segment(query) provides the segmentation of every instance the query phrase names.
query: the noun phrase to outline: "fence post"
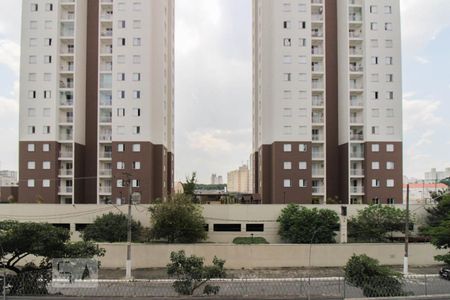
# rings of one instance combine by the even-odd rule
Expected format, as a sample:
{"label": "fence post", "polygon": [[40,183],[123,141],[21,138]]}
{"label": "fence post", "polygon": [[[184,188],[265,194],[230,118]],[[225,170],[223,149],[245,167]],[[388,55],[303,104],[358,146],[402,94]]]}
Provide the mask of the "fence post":
{"label": "fence post", "polygon": [[347,298],[346,297],[346,279],[344,276],[343,281],[343,299]]}
{"label": "fence post", "polygon": [[428,296],[428,285],[427,287],[428,283],[427,276],[425,273],[425,296]]}

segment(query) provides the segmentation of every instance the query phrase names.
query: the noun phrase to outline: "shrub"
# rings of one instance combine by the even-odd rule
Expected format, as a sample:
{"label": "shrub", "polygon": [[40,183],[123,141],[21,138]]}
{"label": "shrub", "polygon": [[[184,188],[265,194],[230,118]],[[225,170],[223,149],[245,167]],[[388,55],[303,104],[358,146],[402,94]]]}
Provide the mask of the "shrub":
{"label": "shrub", "polygon": [[264,237],[237,237],[233,239],[233,244],[269,244]]}

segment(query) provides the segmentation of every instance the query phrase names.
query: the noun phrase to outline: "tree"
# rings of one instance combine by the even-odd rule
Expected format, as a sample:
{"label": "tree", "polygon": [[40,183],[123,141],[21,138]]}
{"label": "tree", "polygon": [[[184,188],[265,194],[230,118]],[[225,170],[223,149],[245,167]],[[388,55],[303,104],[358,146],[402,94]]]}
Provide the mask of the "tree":
{"label": "tree", "polygon": [[193,203],[190,197],[186,195],[180,194],[171,197],[165,202],[158,203],[150,207],[149,210],[151,214],[151,221],[150,238],[155,240],[166,239],[169,243],[173,243],[177,242],[182,243],[193,243],[207,239],[207,234],[204,227],[206,223],[202,215],[202,210],[200,206]]}
{"label": "tree", "polygon": [[277,220],[280,224],[279,233],[283,240],[293,243],[305,244],[314,243],[335,243],[335,231],[339,230],[339,218],[336,212],[326,209],[308,209],[295,204],[290,204],[280,212],[282,213]]}
{"label": "tree", "polygon": [[440,223],[447,218],[450,213],[450,195],[445,191],[441,190],[441,191],[431,193],[431,197],[436,201],[437,205],[425,209],[428,213],[426,220],[426,225],[424,229],[429,226],[439,226]]}
{"label": "tree", "polygon": [[[117,214],[109,213],[98,217],[94,220],[93,224],[89,224],[84,230],[82,234],[83,240],[88,241],[90,240],[98,242],[107,242],[111,243],[118,242],[123,242],[127,241],[128,219],[126,215],[122,214]],[[132,220],[132,226],[131,224],[132,234],[132,239],[134,242],[138,242],[142,241],[143,237],[143,233],[144,229],[140,222],[136,222],[135,220]]]}
{"label": "tree", "polygon": [[[351,240],[359,242],[386,242],[392,239],[394,232],[404,232],[406,219],[406,211],[401,209],[390,206],[376,205],[372,205],[362,210],[358,211],[357,215],[351,218],[348,223],[348,235]],[[410,216],[411,224],[412,224],[414,218]]]}
{"label": "tree", "polygon": [[184,183],[182,183],[183,189],[183,194],[192,198],[192,200],[195,196],[195,191],[197,182],[196,173],[197,172],[193,172],[190,178],[188,177],[186,177],[186,182]]}
{"label": "tree", "polygon": [[367,297],[384,297],[405,296],[406,294],[402,288],[402,274],[393,271],[387,267],[379,265],[378,260],[371,258],[366,255],[353,255],[347,263],[344,269],[345,273],[345,280],[350,284],[363,290],[363,294]]}
{"label": "tree", "polygon": [[[46,223],[21,223],[14,221],[0,221],[0,253],[2,260],[0,266],[5,268],[18,274],[24,271],[18,267],[20,261],[29,256],[43,257],[38,269],[51,269],[51,259],[56,258],[91,258],[95,256],[104,256],[105,250],[99,248],[94,244],[90,242],[70,242],[70,234],[69,230],[63,228],[59,228]],[[7,261],[3,264],[4,259]]]}
{"label": "tree", "polygon": [[186,257],[185,252],[182,250],[178,252],[172,252],[170,258],[171,262],[167,266],[167,272],[170,277],[175,277],[176,281],[172,284],[176,292],[182,295],[193,295],[197,289],[204,285],[203,293],[204,294],[209,295],[213,294],[215,295],[219,292],[220,288],[219,286],[205,285],[208,282],[212,279],[220,278],[224,278],[226,275],[224,268],[225,261],[214,257],[212,266],[204,266],[204,259],[200,257],[194,256]]}

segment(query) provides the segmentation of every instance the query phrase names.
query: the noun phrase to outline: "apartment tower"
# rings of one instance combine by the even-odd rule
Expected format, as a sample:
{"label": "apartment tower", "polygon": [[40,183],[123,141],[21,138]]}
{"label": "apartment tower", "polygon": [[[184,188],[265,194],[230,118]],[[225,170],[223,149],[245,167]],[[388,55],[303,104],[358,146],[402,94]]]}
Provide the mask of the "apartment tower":
{"label": "apartment tower", "polygon": [[20,108],[20,180],[19,203],[121,203],[128,200],[130,187],[135,196],[143,203],[150,203],[153,199],[166,197],[173,189],[173,157],[174,5],[173,0],[23,0]]}
{"label": "apartment tower", "polygon": [[400,15],[399,0],[253,0],[253,166],[254,190],[265,203],[402,203],[402,104]]}

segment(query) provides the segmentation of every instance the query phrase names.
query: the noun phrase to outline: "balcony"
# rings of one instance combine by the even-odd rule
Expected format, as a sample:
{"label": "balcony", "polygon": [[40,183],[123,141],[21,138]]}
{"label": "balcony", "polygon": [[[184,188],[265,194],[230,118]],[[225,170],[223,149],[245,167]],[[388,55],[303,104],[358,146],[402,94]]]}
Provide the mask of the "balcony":
{"label": "balcony", "polygon": [[73,187],[69,186],[60,186],[58,190],[60,192],[58,193],[67,194],[71,194],[73,191]]}
{"label": "balcony", "polygon": [[316,80],[312,80],[312,88],[315,89],[324,89],[324,82],[322,81]]}
{"label": "balcony", "polygon": [[318,169],[314,169],[313,167],[312,172],[312,176],[315,177],[323,177],[325,173],[323,168]]}
{"label": "balcony", "polygon": [[59,136],[59,140],[62,141],[72,141],[73,139],[73,134],[71,133],[69,134],[65,133],[61,133]]}
{"label": "balcony", "polygon": [[317,30],[313,29],[312,32],[312,37],[320,38],[323,37],[323,31],[319,30]]}
{"label": "balcony", "polygon": [[101,37],[112,37],[112,28],[109,28],[101,32]]}
{"label": "balcony", "polygon": [[74,88],[74,84],[73,81],[69,81],[67,80],[65,81],[61,80],[59,86],[59,88],[64,89],[72,89]]}
{"label": "balcony", "polygon": [[73,62],[71,63],[65,63],[60,65],[60,71],[63,72],[74,72],[74,66]]}
{"label": "balcony", "polygon": [[350,153],[350,157],[356,159],[364,159],[364,152],[362,151],[355,151],[357,152],[352,152]]}
{"label": "balcony", "polygon": [[362,186],[353,186],[351,187],[350,188],[350,193],[353,194],[364,194],[364,187]]}
{"label": "balcony", "polygon": [[363,118],[359,116],[357,117],[350,117],[350,123],[353,124],[360,124],[364,123]]}
{"label": "balcony", "polygon": [[350,99],[350,106],[353,107],[362,107],[364,105],[362,100],[361,98],[358,98],[354,99]]}
{"label": "balcony", "polygon": [[99,157],[105,159],[111,159],[112,157],[112,152],[100,152]]}
{"label": "balcony", "polygon": [[73,169],[59,169],[59,176],[72,176],[73,174]]}
{"label": "balcony", "polygon": [[111,123],[112,121],[112,116],[100,116],[100,123]]}
{"label": "balcony", "polygon": [[362,15],[358,13],[350,13],[349,16],[349,21],[352,22],[362,22]]}
{"label": "balcony", "polygon": [[312,66],[312,72],[324,72],[324,68],[323,64],[319,63],[313,63]]}
{"label": "balcony", "polygon": [[321,47],[313,46],[312,49],[312,55],[323,55],[324,53],[323,48]]}
{"label": "balcony", "polygon": [[312,158],[315,159],[324,159],[324,152],[318,151],[312,151]]}
{"label": "balcony", "polygon": [[323,97],[314,97],[313,95],[312,101],[312,105],[315,106],[322,106],[324,105],[324,101]]}
{"label": "balcony", "polygon": [[364,136],[363,134],[351,133],[350,136],[350,140],[353,141],[362,141],[364,140]]}
{"label": "balcony", "polygon": [[350,64],[349,67],[350,72],[363,72],[364,70],[363,66],[361,65]]}
{"label": "balcony", "polygon": [[73,106],[73,99],[70,99],[60,98],[60,105],[63,106]]}
{"label": "balcony", "polygon": [[312,141],[323,141],[324,139],[324,135],[320,134],[313,134],[312,137]]}
{"label": "balcony", "polygon": [[351,169],[350,171],[350,175],[353,176],[357,176],[359,177],[364,176],[364,170],[362,169]]}
{"label": "balcony", "polygon": [[101,49],[101,54],[112,54],[113,52],[113,46],[111,45],[104,45],[106,46],[102,46]]}
{"label": "balcony", "polygon": [[325,190],[323,186],[313,186],[312,189],[312,193],[315,194],[324,194],[324,192]]}
{"label": "balcony", "polygon": [[362,4],[362,0],[349,0],[349,5],[354,5],[361,6]]}
{"label": "balcony", "polygon": [[350,47],[349,50],[349,54],[352,56],[361,56],[363,55],[363,51],[362,48],[356,47]]}
{"label": "balcony", "polygon": [[73,116],[61,116],[59,120],[60,123],[65,123],[72,124],[74,120]]}
{"label": "balcony", "polygon": [[106,176],[111,177],[112,175],[112,169],[103,169],[99,170],[99,175],[102,176]]}
{"label": "balcony", "polygon": [[312,21],[323,21],[324,17],[323,19],[323,14],[317,13],[313,13],[312,16]]}
{"label": "balcony", "polygon": [[320,124],[324,123],[324,116],[322,115],[314,115],[316,116],[312,116],[312,123],[316,124]]}
{"label": "balcony", "polygon": [[112,134],[100,134],[99,136],[99,140],[102,141],[111,141],[112,139]]}
{"label": "balcony", "polygon": [[362,39],[362,31],[349,31],[349,38],[354,39]]}
{"label": "balcony", "polygon": [[59,158],[71,158],[69,159],[73,158],[73,152],[69,151],[60,151],[59,154]]}
{"label": "balcony", "polygon": [[110,194],[112,191],[112,187],[110,186],[100,186],[99,189],[99,193],[106,194]]}
{"label": "balcony", "polygon": [[311,4],[323,4],[323,0],[311,0]]}

